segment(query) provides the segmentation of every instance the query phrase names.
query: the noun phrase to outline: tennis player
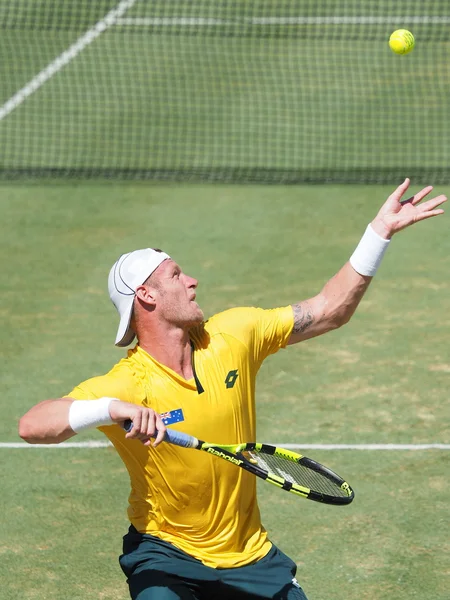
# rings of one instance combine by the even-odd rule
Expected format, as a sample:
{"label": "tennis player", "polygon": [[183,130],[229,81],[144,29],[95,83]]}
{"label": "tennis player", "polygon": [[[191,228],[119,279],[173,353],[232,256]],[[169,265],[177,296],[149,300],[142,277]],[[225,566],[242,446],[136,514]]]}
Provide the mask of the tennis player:
{"label": "tennis player", "polygon": [[[296,564],[272,543],[261,523],[256,494],[256,477],[210,455],[162,443],[166,426],[177,427],[201,439],[227,444],[256,440],[255,379],[263,360],[283,347],[329,332],[348,322],[372,280],[393,235],[405,227],[440,214],[446,197],[442,195],[422,202],[433,188],[427,187],[402,203],[410,182],[406,179],[389,197],[364,234],[350,259],[316,296],[289,306],[268,310],[257,308],[235,308],[215,315],[206,321],[196,300],[197,280],[185,274],[172,258],[160,250],[148,248],[121,255],[109,273],[109,294],[120,316],[115,345],[127,347],[137,338],[137,344],[106,374],[82,382],[63,398],[42,401],[26,413],[20,421],[20,436],[31,443],[59,443],[89,428],[100,428],[114,445],[128,470],[131,482],[128,513],[131,525],[124,538],[120,563],[128,581],[131,598],[138,600],[274,599],[305,600],[306,596],[296,579]],[[120,424],[130,418],[134,425],[127,435]]]}

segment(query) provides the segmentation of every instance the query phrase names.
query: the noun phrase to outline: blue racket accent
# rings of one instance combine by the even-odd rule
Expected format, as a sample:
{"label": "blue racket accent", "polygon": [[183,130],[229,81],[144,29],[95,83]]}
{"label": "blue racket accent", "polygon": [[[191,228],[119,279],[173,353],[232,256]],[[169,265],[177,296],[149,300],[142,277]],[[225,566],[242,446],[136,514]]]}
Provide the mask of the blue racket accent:
{"label": "blue racket accent", "polygon": [[[165,434],[164,441],[179,446],[187,448],[195,448],[199,445],[198,439],[185,433],[181,432],[171,429],[167,429]],[[128,419],[123,423],[123,427],[126,432],[130,432],[133,426],[132,420]]]}
{"label": "blue racket accent", "polygon": [[175,445],[184,447],[189,448],[196,448],[198,444],[198,440],[193,436],[171,429],[167,429],[164,440]]}

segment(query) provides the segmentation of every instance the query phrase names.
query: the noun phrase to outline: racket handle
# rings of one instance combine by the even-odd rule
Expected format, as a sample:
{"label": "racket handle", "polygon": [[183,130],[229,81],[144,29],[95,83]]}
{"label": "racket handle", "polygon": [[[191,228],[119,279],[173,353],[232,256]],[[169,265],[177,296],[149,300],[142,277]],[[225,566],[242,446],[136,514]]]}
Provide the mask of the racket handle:
{"label": "racket handle", "polygon": [[[198,445],[198,439],[185,433],[181,432],[171,429],[167,429],[165,433],[164,441],[178,446],[189,448],[196,448]],[[133,424],[131,420],[127,419],[123,424],[123,429],[127,432],[131,431]]]}

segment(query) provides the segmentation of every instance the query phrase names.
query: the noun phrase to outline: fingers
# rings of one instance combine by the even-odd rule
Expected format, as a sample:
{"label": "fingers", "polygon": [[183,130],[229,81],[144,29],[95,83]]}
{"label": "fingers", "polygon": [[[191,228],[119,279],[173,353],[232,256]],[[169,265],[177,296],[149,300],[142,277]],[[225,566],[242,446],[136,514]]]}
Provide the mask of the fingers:
{"label": "fingers", "polygon": [[[410,179],[406,178],[403,183],[398,186],[394,192],[390,195],[388,199],[388,203],[393,200],[400,203],[402,205],[410,204],[414,206],[418,204],[433,190],[433,186],[427,186],[412,196],[405,200],[400,200],[409,187],[410,183]],[[430,202],[436,202],[436,206],[443,203],[446,199],[446,197],[442,195],[430,200]]]}
{"label": "fingers", "polygon": [[406,178],[389,197],[378,213],[376,217],[372,223],[378,222],[383,233],[377,232],[387,239],[396,233],[417,222],[436,216],[443,214],[444,210],[440,208],[443,203],[447,201],[447,197],[442,194],[430,199],[423,201],[433,189],[433,186],[427,186],[407,199],[402,201],[401,198],[408,188],[410,183],[409,178]]}
{"label": "fingers", "polygon": [[406,204],[410,204],[415,205],[422,201],[433,189],[433,186],[427,186],[413,196],[407,199],[400,202],[402,205]]}
{"label": "fingers", "polygon": [[400,203],[401,198],[404,194],[408,188],[410,184],[410,179],[406,178],[403,183],[399,185],[395,191],[390,195],[389,199],[393,199],[399,201]]}
{"label": "fingers", "polygon": [[153,447],[156,447],[164,440],[166,432],[166,427],[159,414],[156,414],[156,432],[157,434],[155,439],[153,443]]}
{"label": "fingers", "polygon": [[[125,437],[129,439],[139,439],[146,445],[151,445],[155,447],[163,441],[165,436],[166,428],[159,414],[158,414],[153,410],[148,408],[135,406],[133,412],[134,414],[130,416],[133,425],[131,429],[126,435]],[[151,442],[152,438],[156,438],[154,442]]]}
{"label": "fingers", "polygon": [[[428,212],[432,211],[442,204],[447,201],[447,197],[442,194],[429,200],[420,205],[420,208],[419,206],[421,212]],[[441,209],[440,209],[438,214],[440,214],[445,211]]]}
{"label": "fingers", "polygon": [[[419,211],[415,216],[415,222],[418,222],[444,213],[444,210],[440,208],[435,208],[432,204],[428,209]],[[446,201],[446,197],[445,200],[441,200],[436,206],[437,206],[443,202]],[[430,202],[432,202],[431,199]]]}
{"label": "fingers", "polygon": [[439,215],[444,213],[444,209],[439,208],[443,203],[447,201],[447,197],[444,195],[440,195],[415,207],[412,213],[408,216],[413,217],[413,222],[418,222],[431,217]]}
{"label": "fingers", "polygon": [[401,207],[409,204],[417,208],[418,212],[416,212],[414,221],[420,220],[443,213],[442,209],[434,210],[448,199],[446,196],[442,194],[430,199],[426,202],[422,202],[427,195],[433,190],[433,186],[427,186],[412,196],[405,200],[400,200],[402,194],[409,187],[409,179],[406,179],[395,191],[390,198],[394,199],[398,198]]}

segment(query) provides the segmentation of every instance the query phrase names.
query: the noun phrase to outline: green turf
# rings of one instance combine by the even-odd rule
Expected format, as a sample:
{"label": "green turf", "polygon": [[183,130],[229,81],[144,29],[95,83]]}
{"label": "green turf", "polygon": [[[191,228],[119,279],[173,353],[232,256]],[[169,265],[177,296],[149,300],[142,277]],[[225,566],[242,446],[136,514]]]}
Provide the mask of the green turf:
{"label": "green turf", "polygon": [[[314,295],[351,254],[365,227],[391,188],[358,186],[272,187],[257,186],[56,184],[34,183],[0,186],[0,209],[5,226],[0,241],[2,261],[1,400],[0,442],[17,442],[17,419],[36,401],[65,394],[79,381],[106,370],[125,353],[113,346],[117,318],[106,292],[107,271],[121,252],[150,245],[164,248],[191,274],[199,279],[198,298],[207,315],[231,306],[249,304],[267,307],[287,304]],[[421,224],[396,236],[374,281],[352,322],[342,329],[281,352],[262,365],[258,387],[258,438],[269,442],[328,443],[449,443],[448,353],[450,297],[448,280],[450,248],[447,215]],[[447,600],[449,551],[446,518],[449,492],[447,452],[432,450],[412,452],[350,451],[308,453],[340,472],[356,487],[357,497],[350,507],[331,508],[290,497],[271,486],[260,486],[262,514],[272,538],[299,563],[299,578],[311,600],[382,600],[420,598]],[[126,523],[128,478],[117,456],[109,450],[31,449],[0,449],[3,465],[0,581],[2,599],[126,600],[128,594],[117,560]],[[88,432],[77,439],[102,439],[101,434]]]}
{"label": "green turf", "polygon": [[[264,181],[398,181],[403,167],[447,181],[450,141],[448,54],[450,45],[446,24],[428,23],[426,18],[446,11],[437,1],[419,11],[415,2],[403,2],[404,15],[415,15],[420,22],[396,21],[391,2],[376,2],[374,7],[336,1],[324,3],[233,2],[230,6],[200,2],[188,7],[185,2],[137,2],[125,16],[136,19],[164,18],[170,23],[160,27],[141,25],[111,27],[2,120],[0,131],[0,177],[15,170],[33,171],[51,169],[74,172],[105,173],[113,177],[124,173],[152,177],[165,173],[178,178],[207,177],[225,180],[257,177]],[[52,2],[53,16],[46,3],[24,2],[21,12],[17,7],[6,12],[0,47],[5,74],[0,80],[0,107],[80,38],[87,29],[116,4],[104,1],[82,5],[71,11],[67,2]],[[381,20],[375,25],[345,24],[296,26],[245,26],[245,19],[259,17],[373,16]],[[392,30],[398,26],[413,28],[418,47],[408,56],[395,56],[386,43]],[[169,25],[174,19],[206,17],[227,20],[232,25]]]}

